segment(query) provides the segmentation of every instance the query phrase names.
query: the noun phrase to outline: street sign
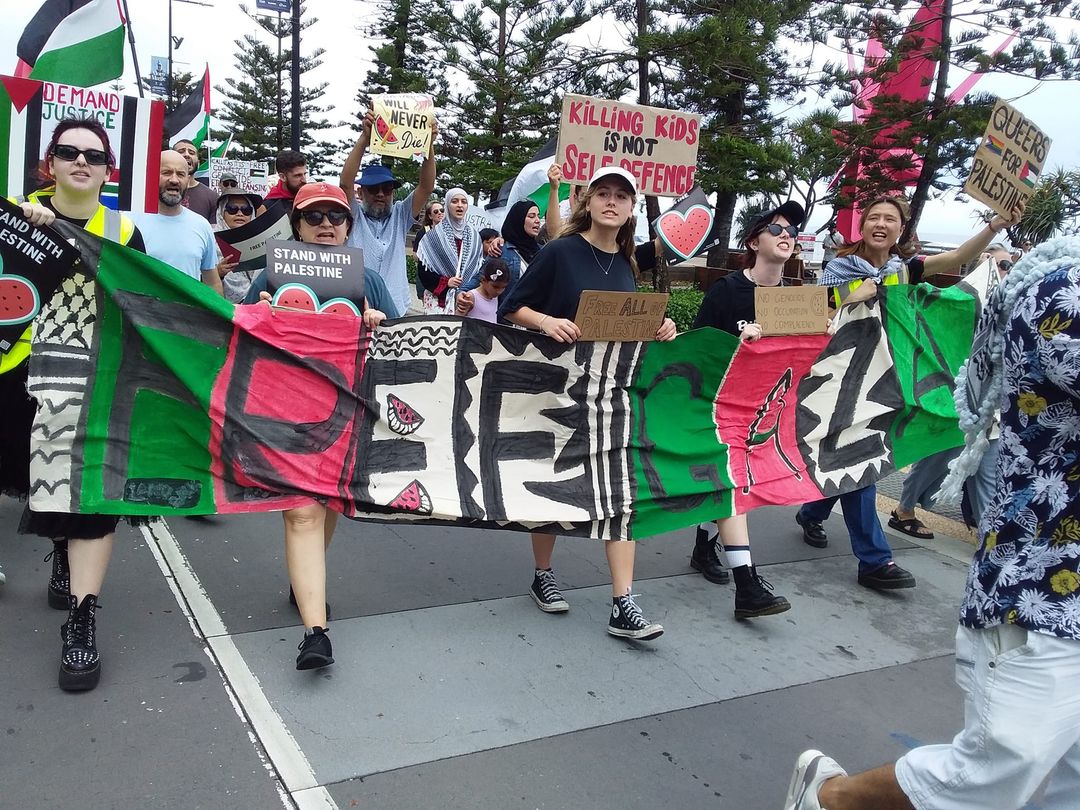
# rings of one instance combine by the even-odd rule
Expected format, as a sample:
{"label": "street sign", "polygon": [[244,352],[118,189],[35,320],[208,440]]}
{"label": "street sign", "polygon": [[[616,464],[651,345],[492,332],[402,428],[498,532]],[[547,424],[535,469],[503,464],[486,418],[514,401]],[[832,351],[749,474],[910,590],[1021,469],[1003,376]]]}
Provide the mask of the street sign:
{"label": "street sign", "polygon": [[291,0],[256,0],[256,7],[261,10],[282,13],[291,13]]}

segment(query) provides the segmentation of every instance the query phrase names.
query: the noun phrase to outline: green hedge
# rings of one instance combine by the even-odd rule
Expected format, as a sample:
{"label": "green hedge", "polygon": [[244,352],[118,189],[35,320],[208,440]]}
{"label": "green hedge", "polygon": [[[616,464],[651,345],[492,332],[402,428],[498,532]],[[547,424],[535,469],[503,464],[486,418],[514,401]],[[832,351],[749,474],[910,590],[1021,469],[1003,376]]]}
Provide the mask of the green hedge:
{"label": "green hedge", "polygon": [[415,285],[417,280],[417,262],[415,256],[407,253],[406,258],[407,277],[410,284]]}
{"label": "green hedge", "polygon": [[[672,287],[668,304],[667,314],[675,323],[679,332],[690,331],[705,294],[692,287]],[[638,287],[640,292],[655,292],[650,285],[643,285]]]}

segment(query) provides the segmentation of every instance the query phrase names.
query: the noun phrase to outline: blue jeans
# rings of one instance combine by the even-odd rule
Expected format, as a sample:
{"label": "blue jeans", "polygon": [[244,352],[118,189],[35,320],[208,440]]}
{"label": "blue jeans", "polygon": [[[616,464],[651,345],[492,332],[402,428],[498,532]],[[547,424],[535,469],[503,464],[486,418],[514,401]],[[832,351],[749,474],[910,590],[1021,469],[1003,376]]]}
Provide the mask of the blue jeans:
{"label": "blue jeans", "polygon": [[840,496],[835,496],[803,505],[799,513],[803,519],[824,522],[829,516],[833,506],[839,500],[842,508],[844,520],[848,530],[852,551],[859,561],[859,574],[866,574],[876,570],[892,561],[892,552],[883,532],[876,510],[876,487],[872,485]]}

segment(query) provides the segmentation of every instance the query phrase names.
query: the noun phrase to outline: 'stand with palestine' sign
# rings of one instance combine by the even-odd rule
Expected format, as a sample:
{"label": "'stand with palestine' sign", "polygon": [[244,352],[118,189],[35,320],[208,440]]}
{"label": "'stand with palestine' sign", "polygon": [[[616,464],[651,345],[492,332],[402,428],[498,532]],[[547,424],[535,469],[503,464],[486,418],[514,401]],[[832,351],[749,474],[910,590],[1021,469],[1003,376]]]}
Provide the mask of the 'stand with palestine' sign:
{"label": "'stand with palestine' sign", "polygon": [[652,341],[665,316],[669,296],[665,293],[635,293],[604,291],[584,291],[581,295],[574,321],[581,331],[580,341]]}
{"label": "'stand with palestine' sign", "polygon": [[615,164],[631,172],[637,180],[639,193],[662,196],[682,196],[694,186],[701,121],[700,115],[576,95],[566,95],[563,100],[556,163],[561,166],[564,183],[585,184],[597,169]]}
{"label": "'stand with palestine' sign", "polygon": [[1044,165],[1052,140],[1030,120],[1012,106],[999,99],[994,108],[981,143],[975,154],[971,171],[963,190],[974,199],[989,206],[997,213],[1007,218],[1018,203],[1031,197]]}
{"label": "'stand with palestine' sign", "polygon": [[301,310],[359,315],[364,307],[364,277],[363,250],[356,248],[274,240],[267,243],[267,279],[273,305]]}
{"label": "'stand with palestine' sign", "polygon": [[823,286],[757,287],[755,291],[755,319],[765,336],[815,334],[825,334],[828,324],[828,290]]}

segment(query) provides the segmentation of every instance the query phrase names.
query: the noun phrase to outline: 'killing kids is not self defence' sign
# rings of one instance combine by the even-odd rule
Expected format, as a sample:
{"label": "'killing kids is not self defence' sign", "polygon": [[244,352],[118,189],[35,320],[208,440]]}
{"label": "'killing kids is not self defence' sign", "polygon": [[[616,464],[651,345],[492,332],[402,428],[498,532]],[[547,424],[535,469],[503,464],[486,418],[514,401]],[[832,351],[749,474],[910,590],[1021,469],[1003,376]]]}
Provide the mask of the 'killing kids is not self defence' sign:
{"label": "'killing kids is not self defence' sign", "polygon": [[388,156],[422,160],[428,155],[431,144],[434,110],[432,97],[422,94],[385,94],[373,96],[372,107],[375,119],[372,128],[370,148],[372,152]]}
{"label": "'killing kids is not self defence' sign", "polygon": [[679,196],[688,192],[694,184],[701,123],[700,115],[575,95],[566,95],[563,100],[556,162],[561,166],[564,183],[585,184],[595,171],[605,166],[620,166],[635,175],[640,193],[661,196]]}
{"label": "'killing kids is not self defence' sign", "polygon": [[975,154],[971,171],[963,190],[966,194],[987,205],[1003,217],[1009,217],[1013,208],[1021,201],[1026,202],[1033,194],[1052,141],[1029,119],[1009,104],[999,99],[994,108],[981,143]]}

